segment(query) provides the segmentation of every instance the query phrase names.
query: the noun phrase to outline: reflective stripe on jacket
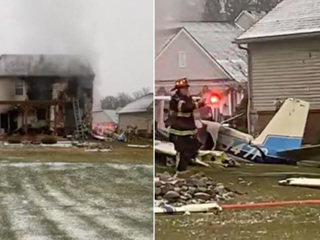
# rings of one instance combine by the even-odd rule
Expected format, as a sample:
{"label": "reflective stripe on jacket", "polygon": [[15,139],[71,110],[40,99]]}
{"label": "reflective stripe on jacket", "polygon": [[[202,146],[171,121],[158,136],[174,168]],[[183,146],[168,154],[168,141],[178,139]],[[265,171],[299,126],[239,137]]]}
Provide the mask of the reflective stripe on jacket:
{"label": "reflective stripe on jacket", "polygon": [[170,101],[170,126],[171,128],[170,133],[176,135],[182,136],[193,135],[195,134],[196,127],[193,114],[193,111],[199,107],[199,105],[197,102],[193,101],[192,97],[183,96],[176,93],[177,94],[173,95]]}

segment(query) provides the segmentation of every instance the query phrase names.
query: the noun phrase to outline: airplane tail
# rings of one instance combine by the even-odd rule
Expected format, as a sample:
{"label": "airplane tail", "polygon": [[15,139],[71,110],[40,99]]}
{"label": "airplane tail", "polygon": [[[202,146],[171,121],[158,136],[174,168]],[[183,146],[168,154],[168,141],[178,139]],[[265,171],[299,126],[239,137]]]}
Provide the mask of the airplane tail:
{"label": "airplane tail", "polygon": [[295,149],[301,147],[302,140],[308,115],[309,109],[309,103],[298,99],[289,98],[284,102],[282,106],[269,123],[259,136],[252,142],[257,145],[263,146],[269,149],[273,149],[278,151],[282,151]]}

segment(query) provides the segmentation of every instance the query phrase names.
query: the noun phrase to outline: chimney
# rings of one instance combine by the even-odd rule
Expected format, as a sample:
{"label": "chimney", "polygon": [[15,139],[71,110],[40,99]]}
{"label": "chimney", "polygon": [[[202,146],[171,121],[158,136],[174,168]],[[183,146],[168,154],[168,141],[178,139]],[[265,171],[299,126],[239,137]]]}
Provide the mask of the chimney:
{"label": "chimney", "polygon": [[228,15],[226,10],[226,6],[227,2],[226,0],[218,0],[218,1],[220,5],[220,12],[221,20],[224,21],[228,21]]}
{"label": "chimney", "polygon": [[243,11],[238,15],[234,21],[236,25],[245,31],[247,30],[258,21],[266,14],[265,12],[257,13],[259,12],[249,11],[245,11],[247,10]]}
{"label": "chimney", "polygon": [[120,107],[119,106],[116,110],[116,113],[117,115],[122,108]]}

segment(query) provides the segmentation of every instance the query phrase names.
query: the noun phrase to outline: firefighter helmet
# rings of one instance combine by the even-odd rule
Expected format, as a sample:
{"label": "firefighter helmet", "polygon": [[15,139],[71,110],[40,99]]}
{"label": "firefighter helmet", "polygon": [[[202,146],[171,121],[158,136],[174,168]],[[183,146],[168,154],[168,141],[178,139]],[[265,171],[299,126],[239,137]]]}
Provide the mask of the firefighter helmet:
{"label": "firefighter helmet", "polygon": [[187,78],[181,78],[183,79],[176,80],[175,83],[175,87],[172,89],[170,90],[172,91],[180,89],[189,87],[188,81]]}

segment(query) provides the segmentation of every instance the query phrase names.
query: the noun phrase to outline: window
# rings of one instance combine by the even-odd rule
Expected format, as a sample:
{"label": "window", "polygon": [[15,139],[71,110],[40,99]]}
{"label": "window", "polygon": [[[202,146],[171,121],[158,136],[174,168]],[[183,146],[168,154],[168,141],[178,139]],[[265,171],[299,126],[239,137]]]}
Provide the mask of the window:
{"label": "window", "polygon": [[186,66],[186,52],[182,51],[180,51],[179,54],[179,67],[181,68],[185,68]]}
{"label": "window", "polygon": [[23,95],[24,93],[24,85],[23,81],[19,80],[17,82],[16,80],[15,87],[15,95]]}

